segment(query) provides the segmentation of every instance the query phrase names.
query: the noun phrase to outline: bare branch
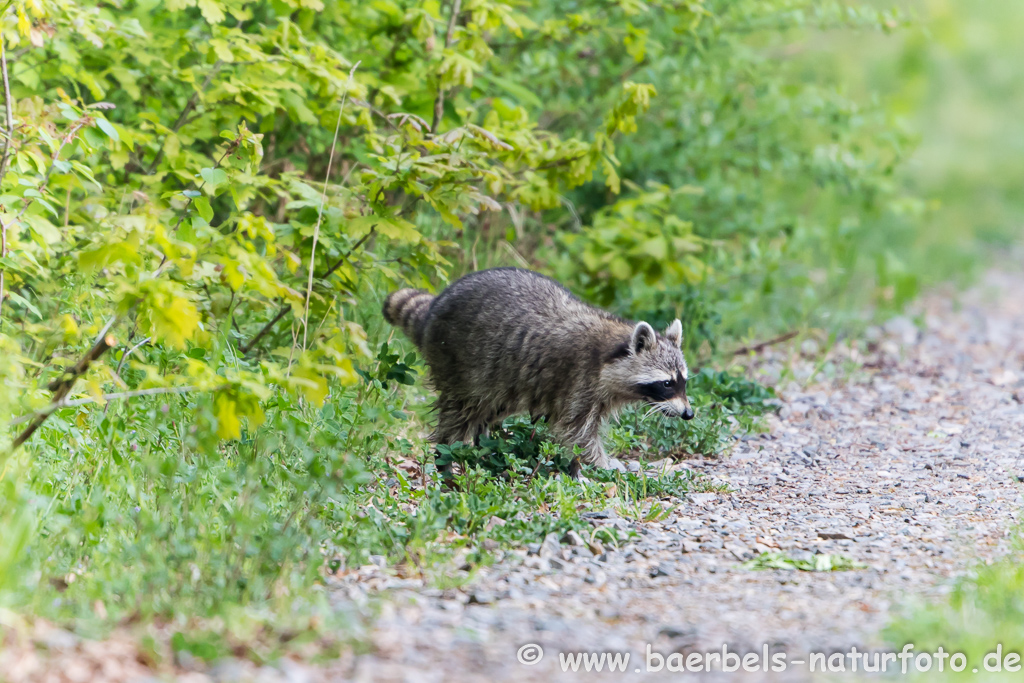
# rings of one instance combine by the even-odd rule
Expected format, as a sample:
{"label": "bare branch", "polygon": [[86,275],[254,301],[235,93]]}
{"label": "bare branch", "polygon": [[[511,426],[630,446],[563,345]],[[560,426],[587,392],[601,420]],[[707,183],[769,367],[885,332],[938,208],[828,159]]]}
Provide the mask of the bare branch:
{"label": "bare branch", "polygon": [[285,316],[290,308],[288,304],[283,304],[278,310],[276,314],[250,341],[239,348],[243,356],[245,355]]}
{"label": "bare branch", "polygon": [[[2,77],[5,98],[6,128],[4,137],[2,158],[0,158],[0,185],[5,175],[9,159],[11,142],[14,134],[13,123],[13,104],[10,92],[7,62],[4,41],[0,34],[0,73]],[[7,256],[7,223],[0,218],[0,258]],[[5,270],[0,264],[0,311],[2,311],[5,290]]]}
{"label": "bare branch", "polygon": [[111,319],[100,333],[95,343],[74,366],[50,382],[47,388],[52,392],[66,394],[75,381],[88,370],[91,363],[97,359],[107,350],[117,344],[113,335],[108,334],[116,319]]}
{"label": "bare branch", "polygon": [[740,355],[759,352],[768,347],[774,345],[787,341],[797,336],[800,332],[795,330],[771,339],[750,345],[741,347],[733,351],[731,355]]}
{"label": "bare branch", "polygon": [[0,73],[2,73],[2,77],[5,101],[6,134],[5,137],[2,158],[0,158],[0,182],[6,173],[10,155],[10,146],[14,131],[13,116],[13,101],[10,92],[8,69],[5,49],[2,37],[0,37]]}
{"label": "bare branch", "polygon": [[129,356],[142,346],[150,342],[152,337],[147,337],[142,340],[127,350],[123,355],[116,370],[116,374],[120,374],[123,367]]}
{"label": "bare branch", "polygon": [[78,378],[88,370],[89,366],[109,349],[116,345],[116,339],[109,331],[119,318],[115,317],[110,320],[101,331],[95,343],[72,368],[54,380],[48,385],[48,389],[54,393],[48,410],[36,414],[29,425],[14,441],[11,447],[12,452],[28,440],[47,418],[64,400]]}
{"label": "bare branch", "polygon": [[104,394],[98,397],[92,397],[70,400],[64,400],[58,403],[52,403],[41,411],[19,417],[9,422],[7,426],[15,426],[35,418],[44,417],[60,409],[71,407],[75,407],[97,403],[101,401],[109,402],[115,400],[144,396],[171,394],[182,394],[203,389],[197,386],[183,386],[181,387],[159,387],[121,392]]}

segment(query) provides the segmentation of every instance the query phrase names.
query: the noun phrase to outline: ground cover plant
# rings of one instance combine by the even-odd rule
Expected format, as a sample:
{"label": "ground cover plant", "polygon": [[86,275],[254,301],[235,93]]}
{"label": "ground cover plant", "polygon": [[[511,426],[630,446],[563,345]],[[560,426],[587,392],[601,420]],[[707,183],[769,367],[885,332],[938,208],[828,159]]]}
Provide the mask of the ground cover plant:
{"label": "ground cover plant", "polygon": [[772,392],[727,367],[736,345],[810,325],[837,325],[860,306],[898,307],[917,291],[921,280],[902,258],[920,231],[910,197],[893,175],[910,142],[878,100],[848,98],[837,83],[781,55],[789,41],[826,29],[887,33],[903,26],[900,14],[855,5],[784,0],[615,0],[606,2],[221,0],[89,3],[66,0],[13,1],[2,12],[4,112],[0,168],[0,604],[83,628],[162,620],[185,632],[194,619],[220,619],[221,630],[303,631],[332,618],[322,577],[380,557],[391,566],[445,582],[452,562],[483,563],[493,551],[584,528],[580,513],[615,505],[640,520],[663,515],[681,495],[715,486],[686,473],[590,472],[581,483],[561,476],[569,456],[513,420],[479,445],[439,449],[440,458],[465,464],[454,487],[444,486],[424,437],[430,417],[422,363],[381,321],[380,303],[389,291],[408,284],[437,290],[460,273],[492,265],[523,265],[550,273],[593,303],[658,324],[682,317],[699,419],[690,427],[633,411],[608,434],[616,453],[646,460],[716,454],[769,410]]}
{"label": "ground cover plant", "polygon": [[819,554],[813,555],[809,558],[797,558],[788,556],[781,552],[766,552],[744,563],[745,568],[753,570],[779,570],[817,572],[840,571],[847,571],[866,568],[864,564],[858,563],[843,555]]}

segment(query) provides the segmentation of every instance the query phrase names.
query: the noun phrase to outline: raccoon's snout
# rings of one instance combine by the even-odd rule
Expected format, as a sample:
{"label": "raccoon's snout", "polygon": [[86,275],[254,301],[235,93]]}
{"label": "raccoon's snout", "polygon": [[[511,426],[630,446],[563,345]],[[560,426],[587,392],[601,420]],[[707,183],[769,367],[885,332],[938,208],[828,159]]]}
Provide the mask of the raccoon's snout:
{"label": "raccoon's snout", "polygon": [[678,417],[688,421],[694,418],[695,414],[688,402],[684,399],[675,398],[671,400],[657,404],[663,413],[670,417]]}

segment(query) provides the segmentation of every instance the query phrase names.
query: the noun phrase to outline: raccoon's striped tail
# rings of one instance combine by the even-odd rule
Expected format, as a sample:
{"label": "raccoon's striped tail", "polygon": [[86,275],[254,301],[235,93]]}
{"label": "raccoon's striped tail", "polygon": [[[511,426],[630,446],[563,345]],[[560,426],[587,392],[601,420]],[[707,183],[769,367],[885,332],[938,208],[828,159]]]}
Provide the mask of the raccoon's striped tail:
{"label": "raccoon's striped tail", "polygon": [[386,321],[399,328],[419,347],[421,341],[423,330],[429,308],[435,297],[424,290],[410,289],[402,289],[390,294],[385,301],[383,307],[383,314]]}

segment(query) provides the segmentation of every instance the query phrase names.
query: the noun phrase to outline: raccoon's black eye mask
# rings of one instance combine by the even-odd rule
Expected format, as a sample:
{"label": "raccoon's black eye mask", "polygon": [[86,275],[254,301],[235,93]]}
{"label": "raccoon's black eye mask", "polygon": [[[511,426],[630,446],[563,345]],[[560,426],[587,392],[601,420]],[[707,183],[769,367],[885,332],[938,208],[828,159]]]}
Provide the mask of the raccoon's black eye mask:
{"label": "raccoon's black eye mask", "polygon": [[685,394],[686,384],[686,380],[680,373],[673,379],[647,383],[638,384],[637,387],[640,394],[645,398],[653,402],[660,402],[669,400],[677,396]]}

